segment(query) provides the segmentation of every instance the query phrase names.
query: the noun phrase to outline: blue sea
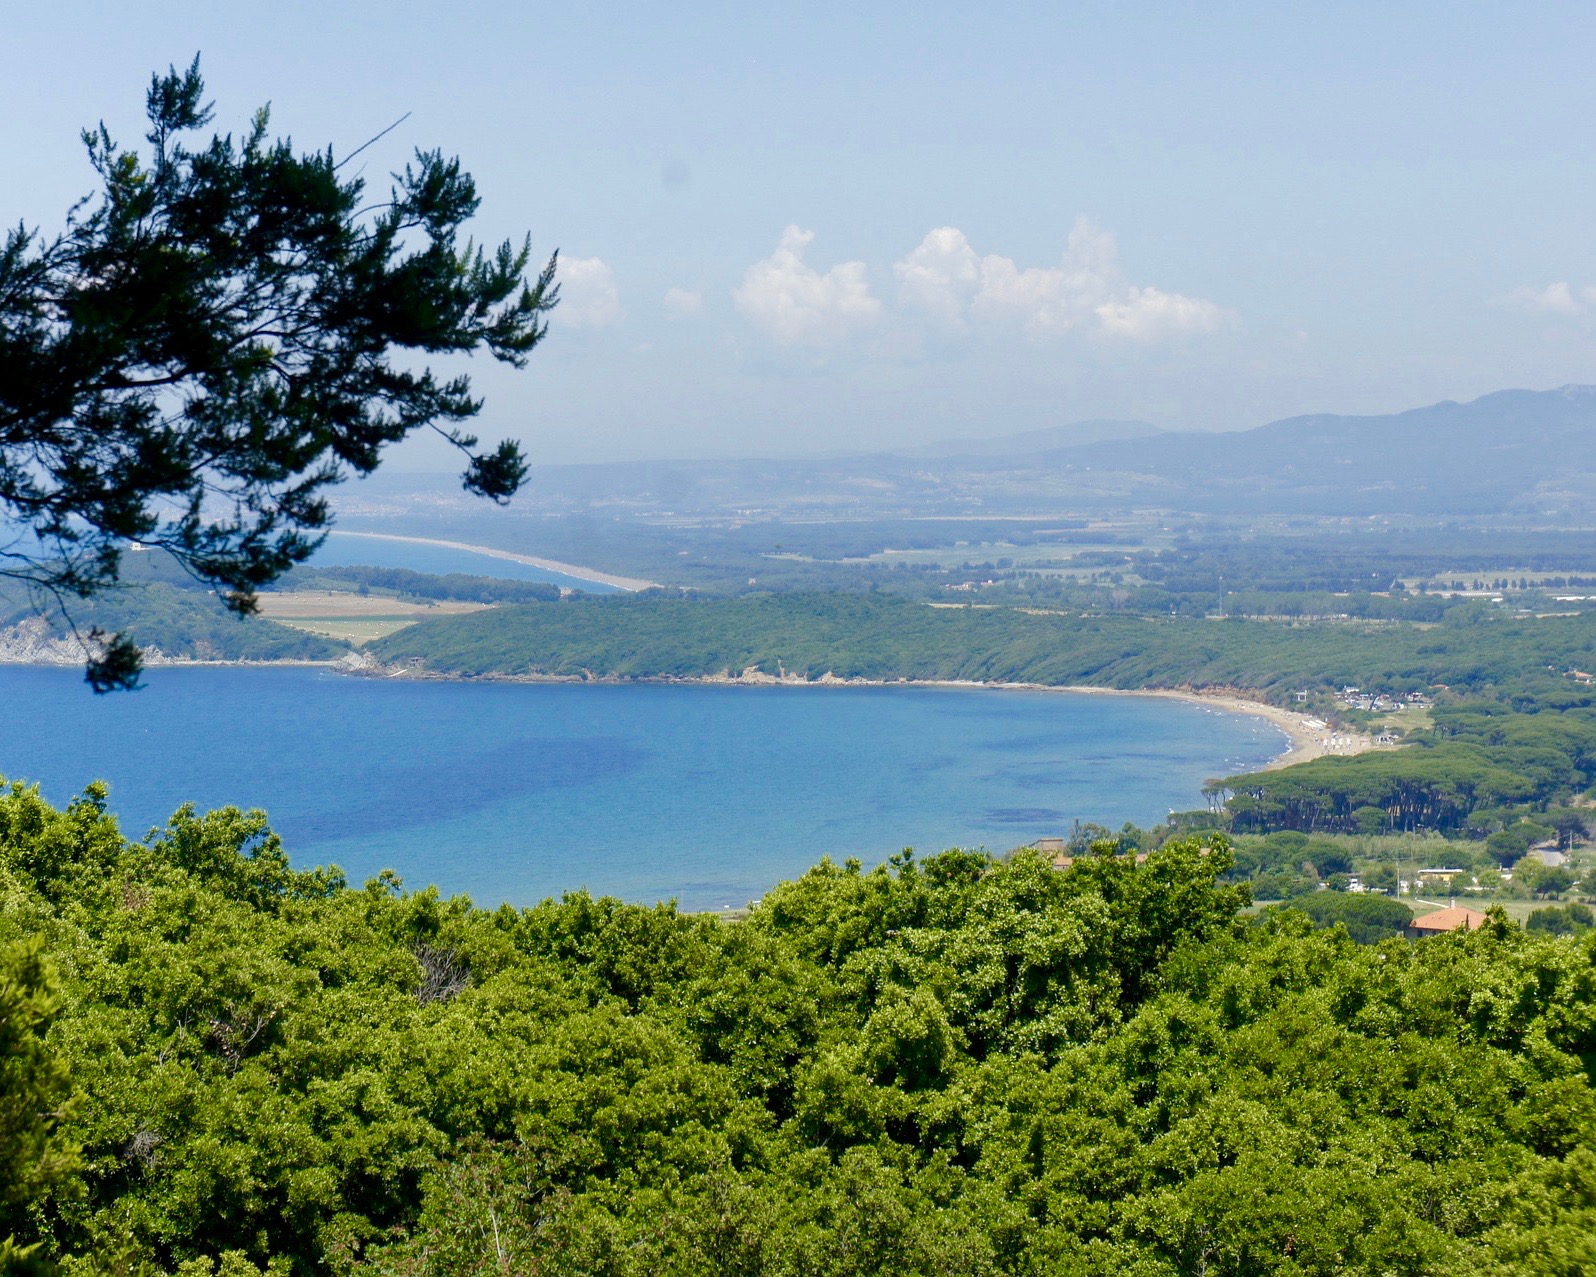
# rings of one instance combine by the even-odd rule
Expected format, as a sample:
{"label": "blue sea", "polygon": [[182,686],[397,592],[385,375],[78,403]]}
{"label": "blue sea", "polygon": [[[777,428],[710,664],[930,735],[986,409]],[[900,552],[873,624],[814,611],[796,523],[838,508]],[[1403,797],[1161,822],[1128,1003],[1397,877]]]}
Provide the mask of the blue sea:
{"label": "blue sea", "polygon": [[373,534],[355,534],[336,530],[329,533],[311,561],[315,566],[337,566],[358,565],[409,569],[414,571],[438,574],[460,573],[506,579],[555,583],[563,588],[593,593],[613,593],[617,587],[499,557],[456,547],[425,544]]}
{"label": "blue sea", "polygon": [[482,903],[527,905],[578,887],[643,903],[672,898],[695,911],[739,907],[827,855],[875,863],[907,845],[924,854],[957,845],[1002,852],[1039,836],[1066,834],[1074,820],[1152,825],[1171,810],[1201,806],[1204,779],[1257,767],[1284,749],[1283,735],[1264,721],[1178,701],[1017,690],[508,684],[373,680],[302,668],[155,668],[140,693],[93,697],[76,669],[0,667],[0,775],[34,781],[58,804],[101,777],[127,833],[138,838],[183,802],[264,808],[299,867],[336,862],[355,883],[391,867],[413,888],[431,884]]}

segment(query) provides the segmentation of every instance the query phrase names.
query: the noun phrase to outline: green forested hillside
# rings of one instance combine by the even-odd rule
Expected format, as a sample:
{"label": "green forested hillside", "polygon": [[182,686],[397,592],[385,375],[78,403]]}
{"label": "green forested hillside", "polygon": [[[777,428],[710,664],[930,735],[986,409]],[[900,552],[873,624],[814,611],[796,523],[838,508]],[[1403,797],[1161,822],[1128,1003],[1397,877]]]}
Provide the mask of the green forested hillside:
{"label": "green forested hillside", "polygon": [[[1432,729],[1413,733],[1409,747],[1397,751],[1321,758],[1280,770],[1233,777],[1214,787],[1225,798],[1236,829],[1291,829],[1377,832],[1428,829],[1454,833],[1466,830],[1482,838],[1532,812],[1543,812],[1554,799],[1575,799],[1596,784],[1596,689],[1541,679],[1526,679],[1523,685],[1499,687],[1497,699],[1454,699],[1434,709]],[[1527,849],[1528,842],[1502,846],[1507,862]]]}
{"label": "green forested hillside", "polygon": [[[71,613],[81,632],[96,626],[107,632],[129,631],[143,647],[160,649],[166,656],[205,660],[335,660],[349,652],[347,646],[255,616],[243,618],[227,611],[212,593],[176,587],[162,582],[143,582],[95,599],[75,602]],[[20,590],[0,591],[0,628],[10,627],[38,614],[35,602]],[[63,636],[68,632],[58,617],[51,624],[52,633]]]}
{"label": "green forested hillside", "polygon": [[[1427,731],[1405,749],[1340,757],[1323,757],[1278,770],[1231,777],[1209,786],[1221,795],[1237,830],[1295,829],[1369,833],[1432,830],[1453,834],[1468,830],[1481,838],[1530,811],[1543,811],[1554,799],[1575,797],[1596,782],[1596,713],[1568,710],[1562,714],[1514,715],[1519,741],[1482,739],[1483,733],[1452,740]],[[1481,825],[1472,819],[1481,811],[1501,813],[1495,824]]]}
{"label": "green forested hillside", "polygon": [[826,863],[774,891],[739,925],[576,895],[529,910],[484,911],[382,878],[351,889],[334,873],[296,873],[256,817],[182,812],[148,845],[124,842],[95,790],[63,812],[17,790],[0,799],[0,1239],[70,1273],[962,1274],[1585,1274],[1596,1265],[1596,939],[1526,934],[1498,914],[1478,934],[1364,947],[1289,912],[1245,925],[1224,844],[1170,843],[1146,861],[1090,856],[1065,874],[1025,855],[1005,867],[960,851],[865,872]]}
{"label": "green forested hillside", "polygon": [[814,679],[829,672],[841,677],[1087,683],[1116,687],[1229,686],[1265,691],[1360,684],[1407,691],[1443,681],[1473,691],[1546,680],[1549,664],[1558,676],[1572,664],[1596,664],[1596,615],[1525,619],[1471,613],[1441,627],[1371,623],[1291,625],[1252,621],[1038,613],[1006,608],[931,607],[886,595],[798,594],[716,599],[651,595],[590,597],[427,620],[373,644],[368,650],[383,660],[422,659],[430,670],[471,675],[532,673],[578,677],[697,677],[752,667]]}

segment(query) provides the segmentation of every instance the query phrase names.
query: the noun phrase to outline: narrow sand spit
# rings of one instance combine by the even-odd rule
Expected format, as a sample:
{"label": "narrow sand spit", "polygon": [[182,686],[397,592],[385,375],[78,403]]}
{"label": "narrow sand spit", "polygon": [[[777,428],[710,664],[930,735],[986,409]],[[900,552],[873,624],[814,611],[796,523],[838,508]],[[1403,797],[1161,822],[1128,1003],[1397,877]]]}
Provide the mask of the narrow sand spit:
{"label": "narrow sand spit", "polygon": [[432,546],[470,552],[489,557],[518,563],[580,579],[613,586],[621,590],[635,591],[658,587],[656,582],[601,572],[584,566],[515,553],[495,548],[449,540],[337,529],[335,535]]}

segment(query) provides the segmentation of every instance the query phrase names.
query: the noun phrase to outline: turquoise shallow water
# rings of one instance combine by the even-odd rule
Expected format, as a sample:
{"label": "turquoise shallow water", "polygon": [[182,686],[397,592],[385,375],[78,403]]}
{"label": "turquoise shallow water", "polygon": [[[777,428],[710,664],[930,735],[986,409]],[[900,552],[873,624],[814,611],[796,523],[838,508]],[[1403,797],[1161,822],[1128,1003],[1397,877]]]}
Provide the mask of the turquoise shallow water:
{"label": "turquoise shallow water", "polygon": [[1011,690],[482,684],[366,680],[313,669],[154,669],[142,692],[94,698],[76,670],[0,666],[0,775],[39,781],[50,800],[63,801],[93,778],[107,779],[125,830],[137,837],[182,802],[264,807],[298,865],[337,862],[355,882],[392,867],[413,887],[430,883],[485,904],[526,904],[577,886],[642,902],[674,897],[693,910],[739,906],[826,855],[875,863],[906,845],[926,853],[959,844],[1002,851],[1038,836],[1066,833],[1073,819],[1150,824],[1171,810],[1199,806],[1204,778],[1253,768],[1284,749],[1284,736],[1265,722],[1170,700]]}

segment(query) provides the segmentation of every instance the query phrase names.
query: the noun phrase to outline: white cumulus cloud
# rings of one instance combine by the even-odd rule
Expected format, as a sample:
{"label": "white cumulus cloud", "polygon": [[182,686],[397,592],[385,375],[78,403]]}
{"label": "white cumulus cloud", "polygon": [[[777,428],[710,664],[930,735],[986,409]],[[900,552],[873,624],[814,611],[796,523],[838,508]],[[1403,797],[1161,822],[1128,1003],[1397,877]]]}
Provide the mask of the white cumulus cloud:
{"label": "white cumulus cloud", "polygon": [[565,257],[560,260],[557,274],[560,290],[560,301],[555,314],[556,321],[573,327],[602,328],[618,323],[624,316],[613,269],[599,257],[583,258]]}
{"label": "white cumulus cloud", "polygon": [[924,311],[937,320],[950,326],[961,327],[970,303],[982,287],[982,261],[972,248],[963,232],[953,227],[940,227],[929,232],[920,244],[892,268],[899,282],[899,302]]}
{"label": "white cumulus cloud", "polygon": [[[1562,315],[1577,315],[1585,308],[1575,297],[1570,284],[1565,281],[1558,281],[1541,288],[1526,287],[1515,290],[1513,300],[1521,307],[1532,312]],[[1582,289],[1586,302],[1596,299],[1596,289]]]}
{"label": "white cumulus cloud", "polygon": [[702,312],[704,300],[702,292],[672,286],[664,295],[663,304],[667,312],[674,317],[683,318],[694,316]]}
{"label": "white cumulus cloud", "polygon": [[965,328],[972,324],[1017,326],[1036,338],[1077,330],[1096,331],[1110,336],[1144,341],[1215,330],[1231,318],[1231,313],[1210,301],[1126,283],[1120,274],[1114,237],[1081,217],[1072,229],[1058,265],[1022,268],[1011,258],[995,254],[978,255],[962,231],[948,226],[931,231],[913,251],[895,265],[900,303],[948,327]]}
{"label": "white cumulus cloud", "polygon": [[828,345],[878,321],[883,306],[870,292],[864,262],[843,262],[822,274],[806,263],[804,255],[815,234],[790,224],[771,256],[748,267],[741,286],[732,293],[737,308],[747,319],[781,345]]}
{"label": "white cumulus cloud", "polygon": [[1104,332],[1137,340],[1152,341],[1188,333],[1207,333],[1217,330],[1227,319],[1227,312],[1210,301],[1165,292],[1153,287],[1141,288],[1131,287],[1125,299],[1106,302],[1095,309]]}

